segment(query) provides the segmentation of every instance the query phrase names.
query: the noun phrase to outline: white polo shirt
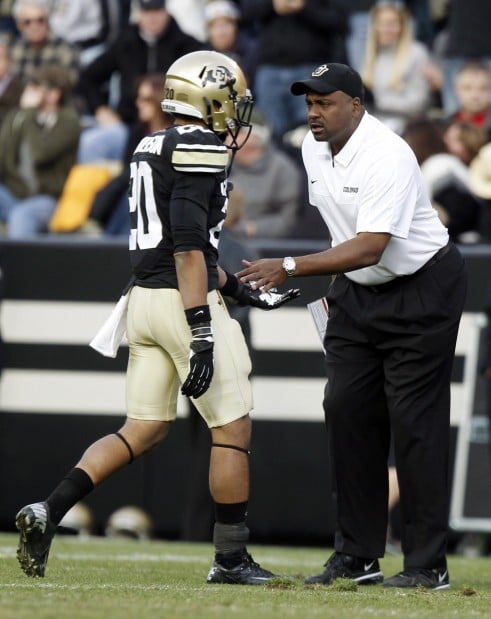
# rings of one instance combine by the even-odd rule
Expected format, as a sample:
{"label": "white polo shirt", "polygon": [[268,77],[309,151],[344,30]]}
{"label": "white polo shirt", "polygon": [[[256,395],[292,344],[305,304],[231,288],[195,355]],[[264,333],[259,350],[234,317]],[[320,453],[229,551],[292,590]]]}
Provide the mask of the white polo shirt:
{"label": "white polo shirt", "polygon": [[333,247],[353,238],[360,232],[389,233],[391,238],[378,264],[346,273],[346,277],[362,285],[375,285],[387,282],[396,277],[411,274],[420,268],[441,248],[447,244],[449,238],[447,230],[441,222],[436,211],[432,206],[414,153],[406,142],[377,119],[365,112],[358,127],[340,152],[333,157],[328,142],[316,142],[311,132],[306,135],[301,149],[308,178],[309,202],[318,208],[331,234]]}

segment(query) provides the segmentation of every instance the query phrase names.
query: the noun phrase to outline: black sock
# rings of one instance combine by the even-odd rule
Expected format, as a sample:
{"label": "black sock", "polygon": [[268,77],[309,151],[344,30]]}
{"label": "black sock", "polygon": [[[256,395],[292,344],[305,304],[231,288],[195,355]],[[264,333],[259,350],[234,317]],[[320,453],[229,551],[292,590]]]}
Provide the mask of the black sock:
{"label": "black sock", "polygon": [[46,500],[50,510],[50,519],[55,524],[59,524],[63,517],[68,511],[73,506],[93,490],[94,484],[86,472],[79,468],[73,468],[62,480]]}
{"label": "black sock", "polygon": [[248,502],[246,502],[227,504],[215,502],[215,520],[220,523],[227,524],[234,524],[242,522],[245,522],[247,514]]}

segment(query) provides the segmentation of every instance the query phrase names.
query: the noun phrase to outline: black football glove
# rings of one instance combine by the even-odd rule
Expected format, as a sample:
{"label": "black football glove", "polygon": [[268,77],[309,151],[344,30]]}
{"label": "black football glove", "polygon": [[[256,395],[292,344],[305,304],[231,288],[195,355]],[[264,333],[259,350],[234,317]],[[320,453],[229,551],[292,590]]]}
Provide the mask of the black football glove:
{"label": "black football glove", "polygon": [[267,292],[263,292],[258,289],[254,290],[250,283],[244,283],[239,282],[239,290],[235,298],[239,305],[248,305],[265,310],[269,310],[276,309],[296,298],[300,295],[300,289],[290,289],[283,293],[278,293],[276,288],[272,288]]}
{"label": "black football glove", "polygon": [[259,289],[253,290],[251,283],[242,283],[237,277],[227,272],[227,281],[220,291],[224,295],[233,299],[240,305],[244,306],[248,305],[265,310],[270,310],[275,309],[296,298],[300,295],[300,289],[290,289],[283,293],[278,293],[276,287],[267,292],[263,292]]}
{"label": "black football glove", "polygon": [[191,330],[192,338],[190,346],[190,367],[189,372],[181,388],[181,394],[189,397],[198,398],[208,390],[213,376],[214,368],[213,350],[214,346],[213,332],[211,326],[211,318],[208,305],[185,310],[186,318]]}

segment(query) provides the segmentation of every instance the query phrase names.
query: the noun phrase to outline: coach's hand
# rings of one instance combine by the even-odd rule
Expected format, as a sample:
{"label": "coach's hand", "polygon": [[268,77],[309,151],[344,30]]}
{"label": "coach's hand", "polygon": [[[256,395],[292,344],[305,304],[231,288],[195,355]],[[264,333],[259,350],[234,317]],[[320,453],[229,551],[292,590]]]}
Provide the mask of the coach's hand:
{"label": "coach's hand", "polygon": [[192,338],[190,346],[190,366],[188,374],[181,388],[181,394],[189,397],[198,398],[208,390],[213,376],[214,368],[213,352],[214,342],[209,307],[206,305],[185,310],[186,318],[191,330]]}
{"label": "coach's hand", "polygon": [[264,258],[251,262],[246,260],[242,260],[244,268],[236,274],[239,279],[242,283],[250,283],[254,289],[259,289],[266,292],[283,284],[287,281],[288,277],[283,266],[283,259],[273,258]]}

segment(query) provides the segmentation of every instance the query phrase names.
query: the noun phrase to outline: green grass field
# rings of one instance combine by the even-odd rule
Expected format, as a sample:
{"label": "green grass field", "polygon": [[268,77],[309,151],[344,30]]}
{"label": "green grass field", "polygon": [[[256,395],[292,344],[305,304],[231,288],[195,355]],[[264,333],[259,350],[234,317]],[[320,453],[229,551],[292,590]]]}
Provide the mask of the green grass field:
{"label": "green grass field", "polygon": [[[83,539],[60,535],[54,540],[45,579],[33,579],[26,577],[19,568],[15,556],[17,536],[9,533],[0,534],[0,619],[7,619],[209,619],[287,619],[294,616],[303,619],[319,617],[342,619],[388,618],[469,619],[491,617],[491,559],[450,557],[449,564],[452,588],[447,591],[436,592],[391,590],[378,586],[355,587],[348,581],[338,581],[330,587],[306,587],[303,583],[303,576],[318,571],[330,552],[325,549],[264,546],[251,546],[250,550],[256,560],[283,577],[272,584],[262,587],[219,585],[207,585],[205,581],[212,557],[212,544],[196,544],[160,541],[142,542],[100,538]],[[382,560],[381,565],[385,575],[391,575],[401,569],[401,556],[391,555]]]}

